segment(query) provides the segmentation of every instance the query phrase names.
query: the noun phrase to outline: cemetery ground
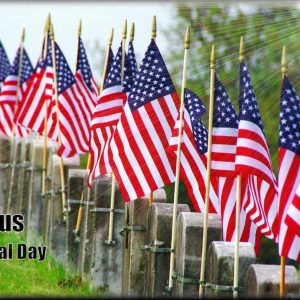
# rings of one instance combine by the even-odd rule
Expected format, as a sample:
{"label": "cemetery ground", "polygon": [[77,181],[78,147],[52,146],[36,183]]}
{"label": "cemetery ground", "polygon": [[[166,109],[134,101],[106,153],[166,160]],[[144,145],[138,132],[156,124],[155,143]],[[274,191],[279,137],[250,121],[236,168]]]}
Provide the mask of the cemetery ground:
{"label": "cemetery ground", "polygon": [[[17,260],[15,256],[12,260],[0,260],[0,297],[11,296],[43,296],[47,297],[52,296],[78,296],[82,297],[97,296],[101,296],[101,291],[90,288],[89,282],[82,282],[77,275],[68,273],[62,265],[55,262],[48,250],[45,261],[40,262],[37,260]],[[25,235],[22,233],[0,233],[0,246],[10,243],[15,247],[17,243],[25,243]]]}

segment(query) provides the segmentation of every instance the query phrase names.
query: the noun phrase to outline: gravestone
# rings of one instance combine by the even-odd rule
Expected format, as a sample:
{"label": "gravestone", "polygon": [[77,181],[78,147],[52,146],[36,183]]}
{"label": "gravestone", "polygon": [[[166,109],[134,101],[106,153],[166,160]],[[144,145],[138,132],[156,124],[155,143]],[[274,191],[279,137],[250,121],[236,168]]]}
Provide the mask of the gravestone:
{"label": "gravestone", "polygon": [[[247,296],[252,297],[279,297],[280,279],[280,265],[267,265],[253,264],[249,266],[245,277],[246,285],[246,292]],[[285,267],[285,295],[292,293],[299,295],[299,281],[297,271],[295,267],[289,265]]]}
{"label": "gravestone", "polygon": [[[203,228],[204,214],[195,212],[181,212],[178,217],[175,260],[175,275],[173,295],[180,297],[199,297],[199,284],[201,260],[203,233]],[[220,218],[217,214],[209,214],[208,219],[207,250],[212,241],[222,241],[222,226]]]}
{"label": "gravestone", "polygon": [[22,157],[22,168],[20,172],[19,181],[19,185],[18,183],[19,189],[18,188],[19,193],[19,209],[20,213],[24,216],[24,220],[28,220],[28,196],[30,181],[30,166],[31,156],[30,158],[32,144],[34,141],[33,137],[27,137],[24,142],[22,146],[22,152],[23,150]]}
{"label": "gravestone", "polygon": [[44,145],[42,140],[36,140],[31,144],[30,153],[30,159],[31,157],[30,166],[26,169],[29,173],[29,185],[27,199],[25,196],[24,204],[27,204],[27,219],[25,228],[27,229],[27,238],[30,242],[32,238],[42,233],[42,219],[43,221],[42,213],[43,205],[41,192],[42,184],[42,177],[43,159]]}
{"label": "gravestone", "polygon": [[94,221],[92,217],[92,213],[94,206],[94,200],[93,202],[94,195],[94,191],[93,186],[88,190],[86,183],[84,186],[84,200],[81,205],[83,210],[82,213],[82,220],[80,225],[79,242],[78,267],[78,274],[85,280],[91,280],[91,273],[93,260],[92,256],[93,252],[94,234]]}
{"label": "gravestone", "polygon": [[15,137],[13,140],[11,147],[12,147],[12,151],[10,160],[11,164],[9,175],[8,197],[7,202],[8,200],[7,209],[7,213],[12,214],[20,213],[19,208],[20,207],[19,202],[18,193],[19,187],[18,185],[19,181],[21,157],[22,139],[20,138]]}
{"label": "gravestone", "polygon": [[122,270],[123,248],[123,239],[120,233],[123,229],[124,223],[124,205],[118,190],[117,184],[116,187],[114,216],[113,235],[113,241],[110,243],[107,242],[108,238],[109,220],[111,193],[111,186],[112,178],[107,175],[103,175],[94,181],[94,198],[95,206],[93,210],[94,225],[94,232],[93,261],[92,268],[92,282],[94,287],[100,288],[109,294],[115,296],[121,296],[122,280]]}
{"label": "gravestone", "polygon": [[4,135],[0,135],[0,183],[1,181],[0,190],[0,213],[3,214],[7,211],[7,202],[9,186],[9,178],[10,170],[9,166],[10,160],[10,152],[11,146],[10,139]]}
{"label": "gravestone", "polygon": [[[207,282],[209,285],[206,289],[206,294],[210,296],[232,296],[233,291],[232,289],[233,285],[234,271],[234,242],[213,241],[210,245],[207,254],[207,262],[206,266],[207,274]],[[244,295],[244,291],[246,283],[245,280],[246,274],[248,267],[256,261],[256,257],[254,248],[252,244],[247,242],[239,242],[239,288],[239,295]]]}
{"label": "gravestone", "polygon": [[[66,238],[66,221],[64,213],[67,206],[63,207],[68,203],[63,204],[62,197],[63,192],[65,192],[67,202],[67,191],[62,191],[61,178],[61,160],[58,155],[54,154],[52,157],[52,179],[51,184],[50,199],[48,200],[50,205],[50,212],[49,233],[48,245],[51,252],[56,261],[63,263],[66,263]],[[66,184],[68,182],[67,180],[68,168],[74,168],[79,167],[80,163],[79,154],[69,158],[64,158],[63,161],[64,179]]]}
{"label": "gravestone", "polygon": [[69,169],[68,176],[68,214],[66,226],[67,228],[67,246],[66,244],[67,250],[67,267],[69,271],[73,271],[77,270],[78,257],[79,247],[79,243],[75,241],[74,231],[76,227],[77,222],[77,218],[80,205],[81,196],[83,192],[84,184],[87,175],[87,171],[82,169]]}
{"label": "gravestone", "polygon": [[[127,232],[124,236],[124,243],[127,247],[123,254],[122,290],[122,295],[131,296],[141,296],[143,293],[145,278],[145,251],[142,251],[141,247],[143,247],[145,243],[147,216],[149,208],[149,195],[145,196],[145,197],[132,201],[128,203],[128,223],[126,228]],[[153,203],[166,203],[166,195],[163,188],[153,192]]]}
{"label": "gravestone", "polygon": [[[161,203],[153,203],[149,209],[147,219],[146,238],[145,240],[146,244],[144,248],[145,253],[146,269],[144,292],[144,296],[149,297],[159,297],[166,295],[165,288],[166,287],[169,275],[170,255],[170,251],[172,228],[173,204]],[[184,204],[179,204],[178,206],[177,213],[190,211],[188,205]]]}

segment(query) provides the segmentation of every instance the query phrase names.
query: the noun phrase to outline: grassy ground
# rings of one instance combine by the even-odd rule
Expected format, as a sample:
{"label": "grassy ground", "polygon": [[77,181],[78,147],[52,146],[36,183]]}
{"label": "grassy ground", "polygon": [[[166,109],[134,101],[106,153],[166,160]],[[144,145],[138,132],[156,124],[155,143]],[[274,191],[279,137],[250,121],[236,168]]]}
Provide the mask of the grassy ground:
{"label": "grassy ground", "polygon": [[[39,262],[36,260],[18,260],[15,258],[12,260],[0,260],[0,297],[9,296],[81,296],[100,296],[102,292],[89,289],[89,283],[85,283],[75,276],[67,273],[62,265],[56,264],[49,254],[47,249],[47,256],[45,261]],[[8,233],[0,233],[0,246],[7,246],[8,242],[14,244],[14,246],[18,243],[24,243],[24,234]]]}

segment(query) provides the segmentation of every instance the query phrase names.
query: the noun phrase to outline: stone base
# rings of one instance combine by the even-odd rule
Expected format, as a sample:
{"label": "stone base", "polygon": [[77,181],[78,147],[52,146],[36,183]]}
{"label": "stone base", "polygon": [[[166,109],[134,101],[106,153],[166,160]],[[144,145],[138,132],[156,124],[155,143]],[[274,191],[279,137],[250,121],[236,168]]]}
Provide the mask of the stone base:
{"label": "stone base", "polygon": [[[264,265],[252,264],[248,269],[246,275],[246,295],[254,297],[279,297],[280,287],[280,265]],[[299,281],[297,271],[294,266],[285,266],[285,295],[294,293],[299,295]]]}
{"label": "stone base", "polygon": [[[199,284],[201,261],[201,255],[203,236],[203,227],[204,215],[203,213],[189,212],[181,212],[178,217],[177,238],[176,243],[175,266],[175,272],[177,277],[175,278],[174,283],[173,295],[179,297],[199,297]],[[208,231],[207,250],[212,241],[217,241],[222,239],[222,226],[220,218],[217,214],[208,214]]]}
{"label": "stone base", "polygon": [[[234,272],[234,242],[229,242],[213,241],[210,246],[207,255],[206,273],[207,279],[207,283],[215,285],[219,285],[231,287],[233,286]],[[252,244],[244,242],[239,242],[239,287],[245,288],[245,278],[246,272],[248,268],[251,264],[255,263],[256,259],[254,248]],[[206,294],[210,296],[232,296],[233,291],[227,291],[217,290],[206,288]],[[244,295],[243,291],[239,291],[239,295]]]}
{"label": "stone base", "polygon": [[[166,295],[165,290],[169,276],[170,256],[170,252],[172,228],[173,208],[173,204],[153,203],[148,211],[145,252],[146,270],[144,292],[144,296],[149,297],[160,297]],[[190,211],[188,205],[184,204],[179,204],[178,206],[177,213]]]}

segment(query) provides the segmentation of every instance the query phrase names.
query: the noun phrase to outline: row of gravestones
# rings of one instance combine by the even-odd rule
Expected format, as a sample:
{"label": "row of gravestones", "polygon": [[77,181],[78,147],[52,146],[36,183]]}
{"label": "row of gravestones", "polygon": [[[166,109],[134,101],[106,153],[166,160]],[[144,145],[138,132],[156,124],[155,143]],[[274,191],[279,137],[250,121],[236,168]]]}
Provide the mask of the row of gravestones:
{"label": "row of gravestones", "polygon": [[[94,182],[89,196],[86,184],[87,171],[79,168],[79,156],[64,160],[64,170],[66,186],[67,203],[62,204],[62,196],[59,158],[55,153],[58,145],[48,142],[47,177],[46,195],[41,194],[43,151],[43,141],[28,139],[16,142],[17,152],[17,161],[13,167],[9,141],[1,136],[0,143],[0,203],[3,213],[22,213],[25,218],[25,225],[28,243],[35,241],[37,237],[42,237],[53,257],[65,265],[67,269],[92,282],[93,287],[98,288],[112,295],[141,296],[156,297],[166,295],[197,297],[199,289],[199,275],[201,260],[203,217],[201,213],[190,212],[188,205],[178,205],[177,230],[175,257],[174,287],[171,291],[166,288],[169,274],[170,249],[173,205],[166,203],[165,190],[154,191],[154,201],[151,206],[147,197],[123,205],[120,195],[116,189],[116,202],[114,212],[113,241],[108,242],[111,181],[111,176],[102,176]],[[222,234],[220,218],[215,214],[210,214],[208,224],[208,240],[205,294],[211,296],[232,296],[234,249],[233,243],[221,242]],[[278,265],[267,265],[257,264],[253,246],[249,243],[240,243],[239,252],[239,275],[240,295],[255,296],[277,296],[279,292],[280,269]],[[296,267],[286,266],[286,293],[299,295],[299,285]],[[15,167],[13,194],[8,208],[7,200],[11,171]],[[74,232],[80,205],[83,211],[79,237],[75,237]],[[84,193],[84,202],[80,202],[82,190]],[[65,207],[66,215],[62,214]]]}

